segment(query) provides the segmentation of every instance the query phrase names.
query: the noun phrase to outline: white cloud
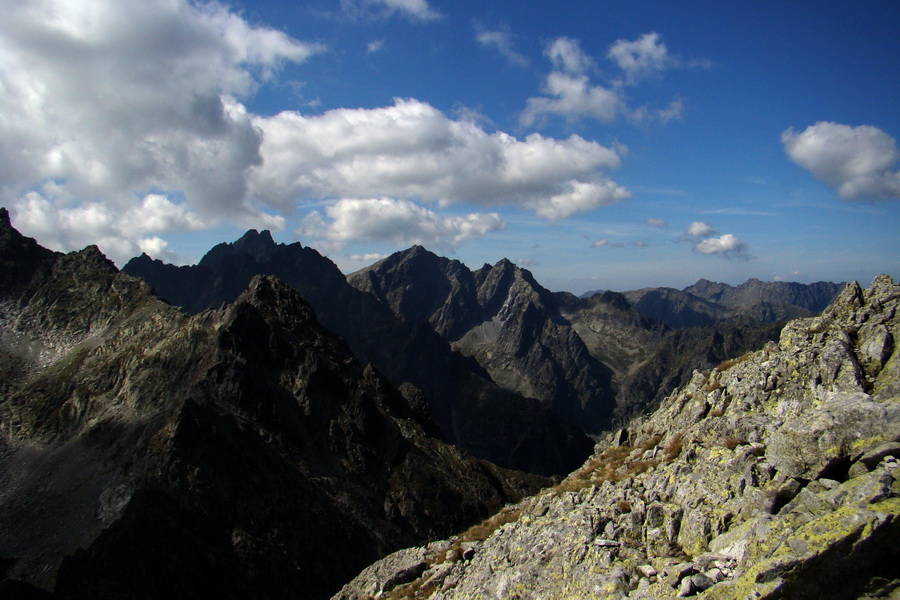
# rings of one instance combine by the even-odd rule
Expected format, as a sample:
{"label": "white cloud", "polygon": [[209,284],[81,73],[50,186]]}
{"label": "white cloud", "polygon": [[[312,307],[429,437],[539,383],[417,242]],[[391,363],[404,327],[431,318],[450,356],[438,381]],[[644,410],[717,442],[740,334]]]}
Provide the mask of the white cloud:
{"label": "white cloud", "polygon": [[556,70],[565,72],[572,75],[582,75],[597,68],[592,58],[581,50],[580,41],[563,36],[554,40],[549,44],[545,48],[544,54],[548,57]]}
{"label": "white cloud", "polygon": [[442,18],[441,14],[430,6],[426,0],[341,0],[341,6],[344,13],[354,17],[371,18],[384,18],[398,14],[415,20],[430,21]]}
{"label": "white cloud", "polygon": [[366,253],[361,255],[357,254],[351,255],[348,258],[353,261],[364,262],[370,264],[381,260],[388,257],[390,255],[379,253]]}
{"label": "white cloud", "polygon": [[632,41],[621,39],[616,41],[608,50],[607,57],[616,63],[626,76],[626,82],[633,83],[642,78],[661,72],[673,64],[673,59],[669,56],[667,48],[657,33],[651,32],[643,35],[636,40]]}
{"label": "white cloud", "polygon": [[876,198],[900,198],[900,171],[895,168],[900,156],[895,139],[876,127],[863,125],[855,127],[831,122],[819,122],[796,134],[792,128],[783,132],[781,138],[786,152],[791,160],[810,171],[815,177],[837,188],[838,194],[845,199]]}
{"label": "white cloud", "polygon": [[408,200],[385,198],[365,198],[361,199],[342,199],[325,209],[327,219],[316,211],[307,218],[298,233],[309,236],[320,237],[340,247],[350,242],[369,241],[386,241],[398,244],[421,244],[431,247],[452,249],[464,241],[479,238],[490,232],[502,229],[504,225],[502,218],[496,213],[473,213],[462,216],[441,216]]}
{"label": "white cloud", "polygon": [[[97,202],[86,203],[62,208],[57,206],[38,192],[33,191],[28,193],[13,207],[13,216],[16,227],[40,239],[42,244],[53,249],[65,250],[98,244],[110,258],[120,264],[143,251],[156,258],[164,258],[172,262],[182,262],[181,258],[166,249],[166,242],[157,236],[146,235],[156,231],[173,232],[195,231],[205,227],[204,222],[182,204],[176,204],[160,194],[149,194],[137,204],[123,210]],[[280,224],[277,220],[270,225],[276,226]]]}
{"label": "white cloud", "polygon": [[476,36],[476,40],[485,47],[490,47],[495,49],[511,63],[518,66],[524,67],[528,65],[528,60],[522,55],[515,51],[510,33],[503,31],[479,31]]}
{"label": "white cloud", "polygon": [[701,254],[712,255],[718,255],[727,258],[732,258],[744,260],[750,259],[747,245],[735,236],[731,234],[724,234],[720,236],[704,239],[696,244],[694,249]]}
{"label": "white cloud", "polygon": [[[251,114],[242,102],[279,71],[286,62],[301,62],[326,48],[299,41],[278,30],[253,26],[220,3],[201,4],[185,0],[20,0],[0,4],[0,203],[8,205],[22,231],[64,251],[95,242],[118,262],[144,249],[166,253],[165,234],[226,224],[279,230],[297,205],[338,198],[394,198],[421,205],[515,206],[555,220],[629,197],[631,193],[605,174],[619,166],[624,148],[610,149],[575,135],[559,140],[533,133],[522,140],[500,131],[489,132],[473,118],[451,118],[425,103],[410,98],[376,109],[339,109],[312,116],[288,111],[269,117]],[[451,242],[490,231],[497,223],[482,217],[466,222],[430,213]],[[426,2],[395,1],[365,4],[370,8],[433,19],[436,14]]]}
{"label": "white cloud", "polygon": [[[143,0],[24,0],[0,4],[0,179],[3,201],[19,214],[34,214],[28,192],[40,193],[42,210],[58,211],[61,228],[75,215],[122,219],[140,209],[150,190],[185,196],[195,225],[221,222],[258,223],[268,219],[246,195],[246,170],[260,162],[261,135],[238,98],[251,94],[286,62],[302,62],[324,48],[295,40],[279,30],[252,26],[220,4],[197,4],[183,0],[150,3]],[[106,227],[103,220],[88,220],[85,226],[97,226],[97,237],[134,230],[123,227]],[[106,242],[109,248],[135,247],[136,237]],[[80,237],[77,223],[73,232],[59,231],[58,241]],[[171,226],[172,220],[154,212],[158,226]]]}
{"label": "white cloud", "polygon": [[[685,65],[684,61],[669,54],[657,33],[648,33],[633,41],[617,40],[607,52],[607,58],[616,64],[623,74],[604,85],[590,80],[599,71],[593,59],[582,50],[579,41],[566,37],[560,37],[547,44],[544,53],[554,67],[542,86],[543,96],[529,98],[519,120],[524,126],[532,126],[543,115],[556,115],[571,121],[587,118],[609,123],[621,117],[635,123],[657,122],[664,123],[682,118],[684,105],[683,100],[674,98],[665,108],[636,107],[630,106],[626,96],[626,89],[648,76],[672,67]],[[687,66],[701,65],[693,62]]]}
{"label": "white cloud", "polygon": [[371,196],[412,199],[440,205],[467,203],[484,206],[513,205],[529,209],[551,220],[593,209],[631,196],[629,191],[607,178],[601,170],[620,166],[618,152],[574,135],[562,141],[532,134],[521,140],[502,132],[488,133],[472,121],[451,119],[425,102],[397,99],[392,106],[373,109],[336,109],[313,117],[293,112],[284,112],[270,118],[256,118],[254,124],[263,133],[262,164],[251,170],[251,194],[287,211],[303,198],[350,198]]}
{"label": "white cloud", "polygon": [[570,120],[575,120],[588,117],[607,123],[616,119],[625,109],[624,100],[620,91],[598,85],[591,85],[587,76],[554,71],[548,75],[542,91],[549,96],[529,98],[520,119],[523,125],[531,127],[541,115],[558,115]]}
{"label": "white cloud", "polygon": [[385,40],[373,40],[367,44],[367,54],[375,53],[380,51],[384,48]]}
{"label": "white cloud", "polygon": [[667,226],[667,222],[663,219],[659,218],[647,218],[644,222],[648,225],[658,227],[663,227]]}
{"label": "white cloud", "polygon": [[708,223],[701,221],[697,221],[690,223],[685,234],[690,237],[706,237],[714,235],[716,232],[714,228]]}
{"label": "white cloud", "polygon": [[620,248],[624,247],[624,244],[620,242],[615,243],[611,242],[607,239],[600,239],[592,244],[592,248],[602,248],[606,247],[613,248]]}

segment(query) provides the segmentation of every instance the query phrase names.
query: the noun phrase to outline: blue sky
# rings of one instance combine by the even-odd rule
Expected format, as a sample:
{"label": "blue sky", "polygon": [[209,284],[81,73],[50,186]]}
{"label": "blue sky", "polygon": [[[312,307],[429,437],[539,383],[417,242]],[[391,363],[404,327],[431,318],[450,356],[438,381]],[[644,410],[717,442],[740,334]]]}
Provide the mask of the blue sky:
{"label": "blue sky", "polygon": [[900,46],[896,44],[900,5],[896,2],[688,2],[333,0],[203,3],[184,0],[25,0],[0,6],[0,191],[18,229],[55,249],[72,250],[94,242],[120,265],[142,251],[171,262],[192,263],[215,243],[236,239],[246,228],[272,229],[276,240],[313,246],[348,273],[416,242],[475,268],[505,257],[529,269],[549,289],[574,291],[689,285],[701,277],[736,284],[751,277],[800,281],[871,279],[881,271],[900,278],[900,150]]}

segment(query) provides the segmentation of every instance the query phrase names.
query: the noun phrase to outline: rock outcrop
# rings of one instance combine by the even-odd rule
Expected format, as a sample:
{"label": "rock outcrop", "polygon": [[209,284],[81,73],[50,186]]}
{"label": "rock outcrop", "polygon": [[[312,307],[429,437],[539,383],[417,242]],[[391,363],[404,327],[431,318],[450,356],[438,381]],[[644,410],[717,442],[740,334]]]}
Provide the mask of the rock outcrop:
{"label": "rock outcrop", "polygon": [[[178,267],[150,259],[145,255],[131,260],[122,270],[147,281],[162,298],[193,313],[234,301],[255,274],[274,275],[296,289],[311,305],[322,324],[342,337],[361,361],[374,364],[395,386],[410,390],[413,397],[424,395],[432,416],[445,440],[495,464],[541,474],[564,474],[582,462],[590,452],[591,442],[579,429],[565,423],[537,400],[498,386],[477,362],[452,350],[449,343],[424,322],[406,322],[371,295],[351,286],[336,265],[313,249],[299,244],[276,244],[269,233],[251,230],[234,243],[216,245],[196,266]],[[447,323],[455,322],[448,314]]]}
{"label": "rock outcrop", "polygon": [[0,597],[111,598],[243,598],[328,597],[363,566],[394,550],[456,531],[544,484],[547,480],[504,470],[475,458],[428,435],[436,429],[423,407],[395,389],[377,370],[356,360],[345,343],[319,324],[311,307],[293,288],[272,277],[255,277],[231,305],[189,316],[155,297],[146,283],[119,272],[95,247],[65,255],[45,250],[13,229],[5,211],[0,209],[0,407]]}
{"label": "rock outcrop", "polygon": [[598,443],[594,456],[562,483],[502,511],[482,524],[453,538],[394,555],[365,570],[333,598],[340,600],[367,598],[497,599],[668,598],[694,596],[711,599],[782,598],[858,598],[895,597],[900,589],[900,348],[900,286],[880,275],[867,291],[851,283],[820,316],[792,321],[784,329],[778,342],[695,375],[689,384],[670,395],[653,415],[636,420]]}

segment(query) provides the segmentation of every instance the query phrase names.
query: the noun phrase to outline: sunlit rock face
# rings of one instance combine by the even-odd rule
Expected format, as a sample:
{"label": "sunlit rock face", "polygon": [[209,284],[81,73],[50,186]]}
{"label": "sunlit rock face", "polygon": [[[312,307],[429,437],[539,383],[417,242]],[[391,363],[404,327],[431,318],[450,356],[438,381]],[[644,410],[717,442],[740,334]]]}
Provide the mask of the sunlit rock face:
{"label": "sunlit rock face", "polygon": [[653,415],[633,420],[626,427],[603,438],[589,460],[560,484],[516,505],[456,537],[393,556],[365,570],[333,598],[345,600],[382,592],[384,597],[451,599],[626,598],[864,598],[887,597],[899,590],[900,536],[900,354],[894,341],[900,336],[900,287],[887,276],[879,276],[867,290],[850,283],[821,315],[789,322],[778,341],[704,372],[695,372],[689,384],[670,395]]}

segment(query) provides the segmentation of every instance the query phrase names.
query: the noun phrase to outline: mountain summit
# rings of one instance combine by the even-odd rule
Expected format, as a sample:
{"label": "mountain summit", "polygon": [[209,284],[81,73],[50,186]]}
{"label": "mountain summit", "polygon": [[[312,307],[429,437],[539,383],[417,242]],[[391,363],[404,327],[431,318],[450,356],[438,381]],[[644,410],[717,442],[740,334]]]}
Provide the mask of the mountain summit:
{"label": "mountain summit", "polygon": [[[373,364],[394,384],[414,394],[424,393],[432,416],[445,440],[499,465],[542,474],[562,474],[573,468],[589,453],[593,443],[577,428],[562,421],[537,400],[498,386],[479,363],[457,352],[428,323],[403,320],[371,294],[353,288],[335,264],[314,250],[297,243],[276,245],[268,234],[250,231],[234,243],[216,245],[195,267],[174,267],[141,255],[125,265],[123,271],[146,280],[162,298],[192,314],[233,301],[255,275],[273,275],[295,288],[311,305],[322,324],[343,338],[360,361]],[[410,384],[421,392],[409,391]],[[406,305],[419,305],[407,300]]]}

